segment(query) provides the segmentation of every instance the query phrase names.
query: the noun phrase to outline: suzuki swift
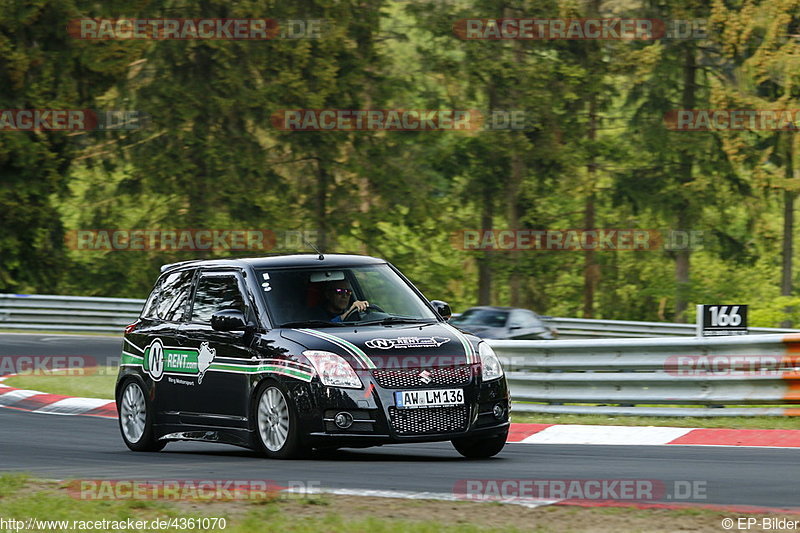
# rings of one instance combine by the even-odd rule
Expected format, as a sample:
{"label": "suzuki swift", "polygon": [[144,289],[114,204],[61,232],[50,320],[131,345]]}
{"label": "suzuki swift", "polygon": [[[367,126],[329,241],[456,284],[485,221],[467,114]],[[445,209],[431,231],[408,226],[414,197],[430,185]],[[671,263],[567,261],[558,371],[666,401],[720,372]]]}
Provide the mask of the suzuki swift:
{"label": "suzuki swift", "polygon": [[481,458],[497,455],[504,447],[509,429],[509,394],[502,366],[489,344],[448,324],[449,305],[436,300],[429,302],[394,266],[379,258],[351,255],[306,254],[246,259],[189,261],[165,266],[137,321],[126,328],[116,394],[122,439],[134,451],[158,451],[171,441],[200,441],[226,443],[256,449],[273,458],[291,458],[306,455],[310,450],[374,446],[395,443],[450,441],[464,457]]}

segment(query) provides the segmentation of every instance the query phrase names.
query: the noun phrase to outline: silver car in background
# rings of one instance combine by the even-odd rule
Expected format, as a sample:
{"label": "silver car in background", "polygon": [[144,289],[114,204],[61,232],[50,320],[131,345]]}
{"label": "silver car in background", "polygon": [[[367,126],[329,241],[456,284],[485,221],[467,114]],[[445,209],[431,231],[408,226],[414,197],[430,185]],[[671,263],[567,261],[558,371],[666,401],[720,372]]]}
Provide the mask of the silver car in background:
{"label": "silver car in background", "polygon": [[489,306],[479,306],[470,308],[450,320],[451,324],[463,330],[485,339],[542,340],[551,340],[557,338],[558,333],[556,329],[546,323],[545,319],[531,310],[520,308]]}

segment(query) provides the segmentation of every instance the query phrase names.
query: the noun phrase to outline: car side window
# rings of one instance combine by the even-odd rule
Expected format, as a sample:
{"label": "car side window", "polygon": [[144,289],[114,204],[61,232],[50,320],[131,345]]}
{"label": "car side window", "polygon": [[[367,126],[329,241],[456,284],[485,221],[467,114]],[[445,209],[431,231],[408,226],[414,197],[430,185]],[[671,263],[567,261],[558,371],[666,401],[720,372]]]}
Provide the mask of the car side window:
{"label": "car side window", "polygon": [[151,292],[143,307],[140,317],[148,319],[157,318],[156,307],[161,289],[163,278],[162,278],[157,281],[155,286]]}
{"label": "car side window", "polygon": [[524,328],[539,328],[543,327],[542,321],[532,312],[528,311],[524,311],[522,315],[522,323]]}
{"label": "car side window", "polygon": [[191,287],[194,271],[190,270],[185,270],[170,274],[164,280],[155,308],[155,315],[162,320],[177,322],[183,320],[191,294]]}
{"label": "car side window", "polygon": [[512,311],[508,323],[508,328],[516,327],[521,328],[526,327],[524,317],[521,312],[517,311]]}
{"label": "car side window", "polygon": [[205,274],[199,279],[192,308],[192,316],[191,321],[197,323],[210,323],[212,315],[217,312],[225,310],[237,310],[243,313],[246,312],[244,301],[236,276],[232,274]]}

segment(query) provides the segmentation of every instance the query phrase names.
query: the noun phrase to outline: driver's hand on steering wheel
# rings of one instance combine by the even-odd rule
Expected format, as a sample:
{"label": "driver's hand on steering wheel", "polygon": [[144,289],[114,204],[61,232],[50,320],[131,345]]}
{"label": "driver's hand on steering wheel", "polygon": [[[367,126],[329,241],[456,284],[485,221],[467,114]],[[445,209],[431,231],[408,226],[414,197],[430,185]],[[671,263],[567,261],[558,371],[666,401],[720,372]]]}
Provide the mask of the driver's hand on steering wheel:
{"label": "driver's hand on steering wheel", "polygon": [[350,307],[350,308],[341,315],[343,318],[347,316],[354,311],[358,311],[361,312],[365,311],[368,306],[369,306],[369,302],[365,300],[366,301],[360,301],[356,300]]}

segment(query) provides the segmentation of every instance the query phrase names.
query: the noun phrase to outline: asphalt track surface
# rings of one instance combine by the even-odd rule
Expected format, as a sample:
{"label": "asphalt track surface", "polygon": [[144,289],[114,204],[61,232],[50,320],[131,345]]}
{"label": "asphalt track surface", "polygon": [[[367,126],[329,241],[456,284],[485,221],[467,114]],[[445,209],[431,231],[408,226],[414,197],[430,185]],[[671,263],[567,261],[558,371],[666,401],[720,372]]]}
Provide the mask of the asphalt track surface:
{"label": "asphalt track surface", "polygon": [[[462,480],[632,480],[651,480],[664,486],[666,493],[660,502],[800,509],[800,449],[693,446],[633,446],[508,444],[498,457],[485,460],[465,460],[447,443],[395,445],[360,450],[350,449],[318,455],[309,460],[285,461],[269,460],[247,450],[231,446],[201,443],[171,443],[159,453],[133,453],[123,445],[116,420],[77,416],[55,416],[0,408],[0,472],[27,472],[40,477],[62,479],[114,479],[271,480],[278,484],[305,483],[331,489],[337,488],[426,492],[451,494]],[[49,335],[4,335],[0,335],[0,355],[90,355],[94,357],[117,357],[120,339],[93,337],[68,338]],[[705,498],[680,498],[673,492],[676,482],[699,482],[705,488]]]}
{"label": "asphalt track surface", "polygon": [[92,361],[99,365],[118,364],[122,348],[122,335],[115,336],[70,335],[44,334],[0,333],[0,357],[53,356],[81,356],[86,357],[87,366]]}

